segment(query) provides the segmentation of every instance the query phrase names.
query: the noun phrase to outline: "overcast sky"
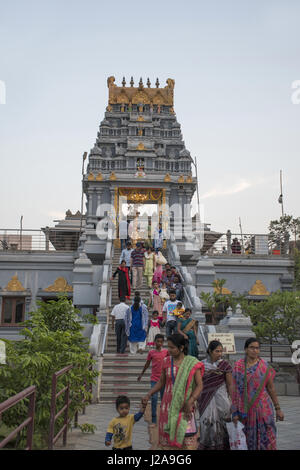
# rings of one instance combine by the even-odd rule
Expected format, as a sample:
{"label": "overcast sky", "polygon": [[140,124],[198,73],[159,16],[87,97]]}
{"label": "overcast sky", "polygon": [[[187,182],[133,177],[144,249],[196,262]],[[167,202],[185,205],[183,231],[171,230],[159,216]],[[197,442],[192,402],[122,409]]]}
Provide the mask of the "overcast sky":
{"label": "overcast sky", "polygon": [[137,82],[141,76],[146,80],[149,75],[152,84],[158,76],[163,87],[167,78],[175,78],[175,111],[182,128],[185,143],[193,157],[197,156],[200,196],[205,212],[205,220],[214,230],[237,232],[240,216],[244,233],[266,233],[269,220],[280,217],[279,193],[279,171],[283,170],[285,212],[299,217],[300,105],[292,103],[292,83],[300,78],[300,2],[296,0],[264,0],[150,1],[54,0],[48,1],[0,0],[0,103],[3,103],[3,84],[6,89],[6,104],[0,104],[0,154],[1,158],[0,211],[0,228],[17,228],[22,214],[24,228],[40,228],[63,216],[68,209],[74,212],[81,208],[81,154],[93,147],[100,122],[103,118],[108,99],[107,76],[114,75],[119,85],[124,75],[129,83],[132,74]]}

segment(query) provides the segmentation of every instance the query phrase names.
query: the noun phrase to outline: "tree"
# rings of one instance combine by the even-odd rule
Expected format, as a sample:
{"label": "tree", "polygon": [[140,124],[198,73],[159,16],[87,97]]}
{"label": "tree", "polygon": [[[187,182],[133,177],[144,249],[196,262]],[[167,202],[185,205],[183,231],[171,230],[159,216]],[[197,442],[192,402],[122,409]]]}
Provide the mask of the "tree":
{"label": "tree", "polygon": [[270,221],[269,228],[269,237],[270,241],[280,246],[284,244],[286,239],[287,235],[293,235],[295,242],[296,242],[297,237],[300,233],[300,217],[294,219],[292,215],[285,215],[281,216],[279,220]]}
{"label": "tree", "polygon": [[243,313],[250,317],[253,324],[253,330],[258,338],[265,342],[272,344],[283,342],[291,345],[293,341],[300,338],[300,292],[277,291],[268,296],[264,301],[258,302],[243,303]]}
{"label": "tree", "polygon": [[300,251],[296,248],[295,247],[294,254],[294,278],[295,278],[294,282],[294,286],[296,290],[300,291]]}
{"label": "tree", "polygon": [[[37,389],[36,404],[34,443],[35,447],[45,447],[47,443],[50,415],[51,391],[51,382],[53,373],[68,365],[74,366],[67,375],[62,376],[59,380],[59,389],[66,385],[69,379],[72,401],[69,412],[71,417],[89,403],[91,396],[84,386],[84,381],[89,386],[93,383],[98,373],[88,368],[95,363],[88,352],[88,340],[82,336],[82,327],[77,319],[79,311],[73,307],[72,302],[63,296],[57,301],[52,301],[48,303],[39,303],[39,309],[30,314],[30,320],[24,323],[25,328],[21,331],[25,338],[21,341],[6,341],[7,359],[7,364],[0,367],[0,403],[31,385],[36,385]],[[2,415],[3,424],[10,427],[17,427],[27,416],[26,400],[23,401]],[[59,396],[57,403],[57,409],[62,408],[63,396]],[[61,425],[63,417],[59,417],[57,426]]]}

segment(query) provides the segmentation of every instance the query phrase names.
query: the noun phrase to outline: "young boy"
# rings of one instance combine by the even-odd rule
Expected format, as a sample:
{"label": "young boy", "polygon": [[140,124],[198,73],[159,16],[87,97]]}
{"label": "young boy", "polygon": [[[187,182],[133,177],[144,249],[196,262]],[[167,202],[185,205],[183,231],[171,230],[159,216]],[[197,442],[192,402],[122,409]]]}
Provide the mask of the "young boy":
{"label": "young boy", "polygon": [[117,397],[116,402],[116,408],[119,414],[119,416],[111,420],[108,426],[107,433],[105,439],[105,445],[110,447],[112,438],[113,436],[114,442],[114,446],[111,450],[132,450],[132,438],[133,426],[136,422],[140,420],[143,415],[145,410],[145,406],[141,404],[141,411],[135,414],[129,414],[130,406],[130,399],[126,396],[122,395]]}
{"label": "young boy", "polygon": [[[143,375],[148,368],[152,362],[151,384],[151,388],[153,388],[159,380],[161,375],[162,365],[163,360],[168,354],[168,350],[163,348],[164,336],[161,334],[156,334],[154,341],[155,345],[155,349],[151,350],[148,354],[146,362],[142,372],[136,381],[140,381]],[[152,427],[154,427],[157,421],[156,412],[158,397],[158,393],[151,396]],[[161,401],[163,396],[164,390],[162,389],[160,392]]]}
{"label": "young boy", "polygon": [[176,308],[174,309],[173,313],[178,319],[180,318],[184,318],[184,314],[185,310],[182,306],[182,302],[178,301]]}

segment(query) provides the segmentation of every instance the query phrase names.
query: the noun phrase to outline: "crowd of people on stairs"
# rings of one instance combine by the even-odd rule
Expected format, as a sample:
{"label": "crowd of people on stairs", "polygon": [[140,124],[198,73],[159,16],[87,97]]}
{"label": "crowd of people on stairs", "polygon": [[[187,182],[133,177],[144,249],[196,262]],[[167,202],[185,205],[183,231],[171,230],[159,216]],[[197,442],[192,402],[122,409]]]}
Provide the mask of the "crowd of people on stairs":
{"label": "crowd of people on stairs", "polygon": [[[113,440],[114,449],[132,449],[132,427],[144,414],[147,404],[151,400],[151,427],[157,431],[157,448],[164,450],[229,450],[233,445],[239,445],[240,440],[232,436],[242,431],[248,450],[276,450],[276,429],[274,413],[275,408],[276,420],[283,420],[284,416],[279,404],[274,385],[275,370],[260,357],[260,345],[257,338],[249,338],[245,344],[245,356],[233,365],[223,358],[223,345],[218,341],[209,342],[206,359],[202,361],[198,360],[197,332],[196,323],[192,316],[192,311],[184,306],[181,278],[175,267],[170,266],[157,245],[146,250],[139,242],[134,250],[129,242],[120,257],[120,264],[111,279],[112,281],[118,274],[118,288],[120,301],[111,311],[112,323],[117,339],[117,353],[124,355],[128,341],[131,355],[144,352],[148,347],[148,355],[143,369],[137,379],[140,382],[146,370],[152,366],[149,392],[142,399],[139,413],[130,415],[130,399],[125,396],[118,397],[116,407],[119,415],[110,422],[105,442],[108,447]],[[143,286],[143,274],[146,278],[150,291],[149,299],[142,299],[139,289]],[[167,348],[163,347],[165,337],[160,329],[166,326]],[[161,403],[159,413],[157,407],[159,393],[161,398]],[[133,303],[129,299],[133,288],[134,294]]]}

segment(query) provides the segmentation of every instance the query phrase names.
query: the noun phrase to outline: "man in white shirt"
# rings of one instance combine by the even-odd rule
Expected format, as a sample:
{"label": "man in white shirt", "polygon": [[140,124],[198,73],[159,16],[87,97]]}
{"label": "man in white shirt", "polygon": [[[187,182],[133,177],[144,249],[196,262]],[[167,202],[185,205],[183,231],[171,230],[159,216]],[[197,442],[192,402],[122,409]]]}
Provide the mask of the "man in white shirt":
{"label": "man in white shirt", "polygon": [[[177,319],[175,315],[173,315],[173,311],[174,311],[179,301],[176,298],[176,293],[173,289],[169,291],[170,300],[169,300],[164,303],[163,310],[164,318],[167,313],[166,334],[167,337],[171,335],[177,331]],[[184,308],[184,305],[181,306]]]}
{"label": "man in white shirt", "polygon": [[115,306],[114,307],[111,313],[112,319],[112,327],[115,331],[117,339],[117,354],[124,354],[127,344],[127,336],[125,332],[125,320],[124,322],[126,312],[129,308],[125,301],[125,297],[120,298],[120,303]]}

